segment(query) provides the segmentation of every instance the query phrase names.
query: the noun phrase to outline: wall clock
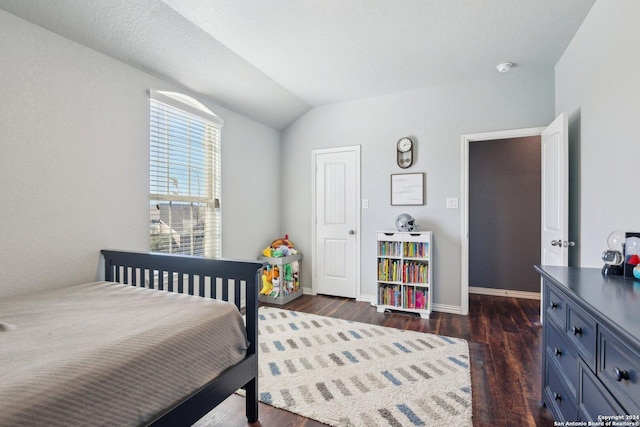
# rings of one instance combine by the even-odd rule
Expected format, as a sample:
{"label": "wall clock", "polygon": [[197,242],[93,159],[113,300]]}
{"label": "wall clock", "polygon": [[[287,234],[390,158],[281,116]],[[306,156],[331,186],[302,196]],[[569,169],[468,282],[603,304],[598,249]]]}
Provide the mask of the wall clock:
{"label": "wall clock", "polygon": [[404,168],[408,168],[412,165],[413,161],[413,141],[407,137],[402,137],[397,143],[397,163],[399,167]]}

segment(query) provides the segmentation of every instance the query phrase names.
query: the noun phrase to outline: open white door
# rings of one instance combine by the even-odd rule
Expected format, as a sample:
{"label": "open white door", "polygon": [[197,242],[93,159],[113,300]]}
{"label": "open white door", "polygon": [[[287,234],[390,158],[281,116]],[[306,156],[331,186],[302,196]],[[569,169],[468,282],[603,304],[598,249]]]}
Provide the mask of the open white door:
{"label": "open white door", "polygon": [[[574,244],[568,240],[568,123],[566,115],[562,113],[541,133],[542,165],[542,183],[541,241],[541,265],[568,266],[568,247]],[[544,322],[544,312],[545,305],[544,296],[541,291],[540,320]]]}
{"label": "open white door", "polygon": [[314,293],[354,298],[358,297],[359,247],[359,174],[360,146],[313,151],[315,171],[314,182],[314,212],[315,224],[313,262],[314,275],[313,280]]}
{"label": "open white door", "polygon": [[541,264],[546,265],[568,266],[568,260],[568,155],[568,127],[566,115],[562,113],[542,132],[541,138],[542,156],[542,175],[541,252]]}

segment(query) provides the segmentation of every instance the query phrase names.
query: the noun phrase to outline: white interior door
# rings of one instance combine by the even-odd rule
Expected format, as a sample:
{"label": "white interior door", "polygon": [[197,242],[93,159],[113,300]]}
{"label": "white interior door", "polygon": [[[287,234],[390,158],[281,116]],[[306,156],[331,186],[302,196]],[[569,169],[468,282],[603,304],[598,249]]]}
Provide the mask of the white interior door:
{"label": "white interior door", "polygon": [[568,266],[568,249],[569,245],[568,236],[568,125],[566,116],[563,112],[542,133],[541,137],[542,155],[542,174],[541,253],[541,264],[548,265]]}
{"label": "white interior door", "polygon": [[[566,116],[563,112],[541,133],[542,181],[541,185],[542,193],[541,232],[541,265],[547,265],[568,266],[568,248],[574,243],[568,241],[568,122]],[[545,304],[541,278],[541,288],[540,321],[544,323]]]}
{"label": "white interior door", "polygon": [[315,201],[314,205],[315,229],[315,245],[313,258],[314,268],[313,288],[316,293],[355,298],[358,290],[357,276],[359,261],[359,172],[359,147],[347,147],[338,149],[314,151],[315,174],[314,181]]}

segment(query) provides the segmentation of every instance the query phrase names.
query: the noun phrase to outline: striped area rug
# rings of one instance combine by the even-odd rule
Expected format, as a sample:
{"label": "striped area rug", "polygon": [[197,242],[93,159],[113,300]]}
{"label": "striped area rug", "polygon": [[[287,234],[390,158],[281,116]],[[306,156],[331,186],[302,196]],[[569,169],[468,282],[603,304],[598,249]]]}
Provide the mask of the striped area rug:
{"label": "striped area rug", "polygon": [[472,426],[472,407],[468,344],[465,340],[367,324],[262,306],[259,310],[259,383],[260,401],[333,426]]}

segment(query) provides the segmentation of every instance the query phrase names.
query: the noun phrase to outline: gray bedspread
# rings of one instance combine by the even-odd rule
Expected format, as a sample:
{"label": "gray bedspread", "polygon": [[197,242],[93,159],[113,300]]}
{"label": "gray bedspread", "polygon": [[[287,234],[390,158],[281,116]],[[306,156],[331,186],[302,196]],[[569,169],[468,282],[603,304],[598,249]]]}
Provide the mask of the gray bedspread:
{"label": "gray bedspread", "polygon": [[197,389],[232,365],[242,360],[248,346],[242,316],[233,304],[207,299],[104,282],[97,282],[0,300],[0,426],[112,426],[144,424],[161,411]]}

